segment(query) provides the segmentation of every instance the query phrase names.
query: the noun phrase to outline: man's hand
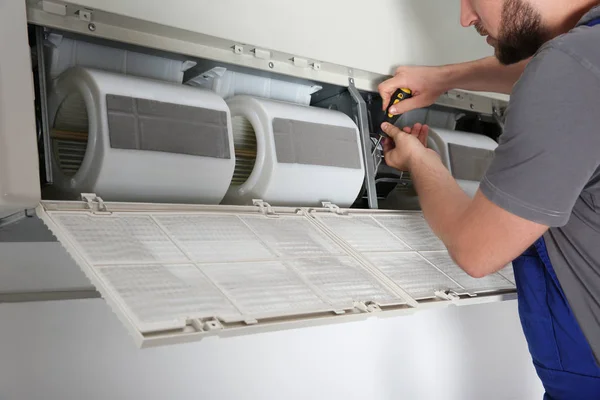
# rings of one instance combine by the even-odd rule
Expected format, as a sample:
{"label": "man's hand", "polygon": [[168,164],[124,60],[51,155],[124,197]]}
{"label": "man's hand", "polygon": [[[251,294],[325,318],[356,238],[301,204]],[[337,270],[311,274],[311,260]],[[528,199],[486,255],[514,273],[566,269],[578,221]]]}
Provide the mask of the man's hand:
{"label": "man's hand", "polygon": [[418,123],[411,128],[407,126],[402,130],[388,123],[384,123],[381,128],[389,137],[382,140],[385,161],[388,166],[403,171],[409,171],[411,162],[414,158],[427,151],[427,139],[429,131],[429,126]]}
{"label": "man's hand", "polygon": [[529,61],[529,59],[510,66],[501,65],[495,56],[493,56],[470,62],[450,65],[432,67],[422,66],[400,66],[395,72],[395,76],[379,85],[379,92],[382,98],[384,111],[386,109],[394,92],[401,87],[411,89],[413,97],[398,104],[390,111],[395,115],[404,113],[411,110],[430,106],[444,93],[452,89],[457,89],[510,94],[515,83],[519,78]]}
{"label": "man's hand", "polygon": [[403,101],[391,108],[391,113],[395,115],[404,113],[413,109],[423,108],[431,105],[445,92],[452,88],[444,67],[399,67],[396,71],[395,76],[380,84],[378,89],[383,101],[383,108],[385,111],[389,103],[391,97],[396,90],[400,88],[410,88],[414,97]]}

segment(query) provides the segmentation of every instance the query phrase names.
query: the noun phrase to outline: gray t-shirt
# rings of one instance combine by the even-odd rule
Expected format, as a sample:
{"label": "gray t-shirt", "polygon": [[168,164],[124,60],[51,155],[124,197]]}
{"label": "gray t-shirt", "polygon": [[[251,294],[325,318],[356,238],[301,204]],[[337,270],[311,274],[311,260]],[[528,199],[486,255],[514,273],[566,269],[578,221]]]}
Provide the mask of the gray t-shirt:
{"label": "gray t-shirt", "polygon": [[596,357],[600,361],[600,26],[589,27],[584,24],[600,16],[600,7],[595,7],[583,18],[575,29],[547,43],[535,56],[514,88],[508,108],[506,125],[493,161],[481,184],[481,190],[488,199],[513,214],[552,227],[544,236],[552,264],[574,314]]}

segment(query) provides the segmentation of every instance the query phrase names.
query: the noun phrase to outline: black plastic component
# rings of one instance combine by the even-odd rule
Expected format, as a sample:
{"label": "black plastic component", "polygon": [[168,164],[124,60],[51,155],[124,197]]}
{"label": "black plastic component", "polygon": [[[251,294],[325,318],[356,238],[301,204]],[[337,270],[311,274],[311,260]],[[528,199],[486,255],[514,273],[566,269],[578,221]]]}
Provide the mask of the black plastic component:
{"label": "black plastic component", "polygon": [[[393,125],[395,125],[396,122],[401,115],[401,114],[394,115],[390,113],[390,109],[392,106],[412,97],[412,90],[405,88],[399,88],[393,95],[390,100],[390,102],[386,108],[384,120],[383,122],[387,122]],[[384,136],[388,136],[384,132],[380,130],[380,134]]]}

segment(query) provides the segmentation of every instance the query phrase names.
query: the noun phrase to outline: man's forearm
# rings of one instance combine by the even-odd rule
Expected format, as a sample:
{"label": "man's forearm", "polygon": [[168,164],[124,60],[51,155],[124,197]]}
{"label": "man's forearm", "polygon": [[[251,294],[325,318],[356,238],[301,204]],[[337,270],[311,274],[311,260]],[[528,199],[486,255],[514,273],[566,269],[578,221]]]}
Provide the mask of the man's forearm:
{"label": "man's forearm", "polygon": [[[434,232],[443,242],[452,258],[465,272],[474,277],[482,277],[495,272],[503,268],[544,233],[547,228],[538,224],[532,229],[525,229],[523,224],[531,224],[531,222],[522,219],[492,204],[479,191],[473,200],[463,191],[437,156],[432,150],[425,150],[427,154],[423,154],[410,165],[411,176],[416,187],[422,210],[427,221]],[[502,244],[498,244],[498,237],[502,238]]]}
{"label": "man's forearm", "polygon": [[414,160],[410,166],[411,176],[415,186],[425,218],[436,235],[440,237],[451,253],[457,235],[456,231],[460,226],[461,217],[468,208],[471,201],[469,197],[460,187],[442,163],[437,154],[432,150],[425,150],[426,153]]}
{"label": "man's forearm", "polygon": [[443,67],[448,83],[449,88],[477,91],[492,92],[510,94],[514,85],[521,75],[529,61],[529,59],[513,65],[507,66],[500,64],[496,57],[487,57],[487,58],[465,63],[449,65]]}

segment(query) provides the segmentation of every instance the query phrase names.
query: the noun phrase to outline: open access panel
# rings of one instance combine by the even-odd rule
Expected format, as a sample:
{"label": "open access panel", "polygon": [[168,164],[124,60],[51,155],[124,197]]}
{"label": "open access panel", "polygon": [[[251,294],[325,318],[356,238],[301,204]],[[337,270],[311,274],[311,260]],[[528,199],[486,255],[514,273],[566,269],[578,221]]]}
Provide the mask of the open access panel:
{"label": "open access panel", "polygon": [[43,201],[37,210],[38,214],[90,279],[141,347],[193,341],[209,336],[225,336],[355,320],[373,316],[392,316],[433,306],[502,300],[514,296],[515,286],[511,266],[496,274],[480,279],[470,277],[454,264],[443,245],[430,230],[421,212],[406,212],[340,209],[330,204],[318,209],[272,207],[260,201],[254,206],[218,206],[118,203],[105,202],[93,195],[83,195],[83,201]]}

